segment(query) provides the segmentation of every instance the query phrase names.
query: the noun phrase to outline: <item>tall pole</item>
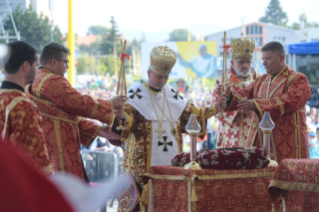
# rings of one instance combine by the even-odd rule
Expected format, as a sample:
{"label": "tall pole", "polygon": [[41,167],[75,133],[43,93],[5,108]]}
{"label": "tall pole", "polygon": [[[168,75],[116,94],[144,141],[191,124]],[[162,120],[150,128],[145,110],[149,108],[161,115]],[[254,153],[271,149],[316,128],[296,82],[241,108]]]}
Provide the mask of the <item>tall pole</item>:
{"label": "tall pole", "polygon": [[69,0],[69,27],[67,41],[69,50],[70,50],[69,60],[68,79],[70,83],[74,88],[75,85],[75,47],[74,49],[75,43],[75,38],[73,28],[73,0]]}

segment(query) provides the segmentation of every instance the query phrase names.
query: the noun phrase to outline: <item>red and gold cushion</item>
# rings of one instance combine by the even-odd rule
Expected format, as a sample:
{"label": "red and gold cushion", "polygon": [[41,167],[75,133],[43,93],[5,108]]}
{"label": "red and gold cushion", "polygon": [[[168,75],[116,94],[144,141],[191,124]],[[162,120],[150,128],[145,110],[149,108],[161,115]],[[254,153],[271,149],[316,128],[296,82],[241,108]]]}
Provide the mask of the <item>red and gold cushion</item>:
{"label": "red and gold cushion", "polygon": [[[263,150],[259,148],[253,147],[252,148],[220,149],[206,150],[197,152],[196,162],[204,169],[258,169],[266,167],[269,163],[269,159],[267,159]],[[172,160],[172,166],[183,166],[190,162],[190,153],[182,153],[175,156]]]}

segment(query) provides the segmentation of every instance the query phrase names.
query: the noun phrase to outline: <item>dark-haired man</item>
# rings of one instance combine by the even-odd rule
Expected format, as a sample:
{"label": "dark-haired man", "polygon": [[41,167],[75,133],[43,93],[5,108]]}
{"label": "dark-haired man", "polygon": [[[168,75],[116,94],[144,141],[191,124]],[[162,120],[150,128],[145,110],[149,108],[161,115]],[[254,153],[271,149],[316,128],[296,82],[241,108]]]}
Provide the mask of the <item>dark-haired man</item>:
{"label": "dark-haired man", "polygon": [[[274,41],[263,46],[261,49],[263,64],[268,73],[259,77],[246,88],[239,90],[232,90],[232,101],[227,109],[229,111],[238,109],[244,111],[256,111],[252,118],[247,142],[247,146],[253,145],[258,147],[262,147],[262,134],[259,128],[259,123],[263,116],[264,112],[268,111],[275,125],[271,135],[271,157],[279,163],[283,158],[309,158],[308,136],[306,122],[306,116],[305,105],[311,93],[311,89],[309,84],[305,75],[297,72],[293,70],[285,64],[285,53],[281,43]],[[229,88],[227,97],[231,96]]]}
{"label": "dark-haired man", "polygon": [[46,146],[40,125],[40,118],[38,109],[34,103],[25,97],[24,86],[30,83],[32,83],[35,77],[37,66],[39,61],[39,57],[37,49],[28,43],[21,41],[16,41],[6,45],[8,52],[4,59],[5,63],[5,80],[0,89],[0,127],[1,139],[9,142],[20,149],[32,158],[32,162],[39,171],[45,174],[52,173],[52,167],[50,163]]}
{"label": "dark-haired man", "polygon": [[46,45],[43,49],[40,61],[41,68],[38,72],[34,82],[31,86],[27,87],[27,96],[37,103],[43,119],[42,126],[47,144],[50,160],[55,170],[72,173],[80,177],[85,180],[88,180],[85,171],[80,153],[80,143],[86,146],[90,145],[97,135],[110,138],[108,126],[101,126],[81,117],[93,118],[109,125],[113,125],[114,116],[114,112],[113,108],[117,109],[121,109],[126,97],[117,97],[110,100],[95,100],[91,97],[87,95],[83,95],[73,88],[66,78],[62,77],[68,68],[68,58],[69,50],[62,45],[53,42]]}

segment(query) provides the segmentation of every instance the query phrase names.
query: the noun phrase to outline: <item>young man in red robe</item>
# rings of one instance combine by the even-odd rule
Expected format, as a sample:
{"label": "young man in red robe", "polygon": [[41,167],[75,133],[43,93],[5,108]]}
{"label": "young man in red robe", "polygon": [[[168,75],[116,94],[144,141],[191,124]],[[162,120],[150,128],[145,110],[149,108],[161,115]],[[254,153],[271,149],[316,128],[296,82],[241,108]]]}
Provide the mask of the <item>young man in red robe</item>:
{"label": "young man in red robe", "polygon": [[32,158],[31,161],[38,170],[45,174],[52,173],[53,170],[48,155],[46,145],[40,125],[41,120],[38,109],[33,102],[26,98],[24,91],[24,86],[33,82],[39,60],[38,52],[36,48],[25,42],[21,41],[16,41],[6,45],[8,51],[6,56],[3,58],[5,65],[5,79],[2,84],[0,90],[0,131],[2,139],[9,141],[12,145],[22,149],[24,153]]}
{"label": "young man in red robe", "polygon": [[26,90],[27,96],[35,102],[39,108],[43,120],[41,125],[43,129],[46,142],[48,147],[49,157],[54,169],[59,171],[72,173],[83,179],[88,181],[80,153],[80,143],[88,147],[98,135],[110,138],[109,126],[101,126],[84,118],[89,118],[96,119],[108,125],[112,125],[114,120],[114,109],[122,109],[126,97],[121,96],[108,100],[94,100],[90,95],[83,95],[73,88],[64,75],[69,66],[68,55],[70,53],[68,49],[62,45],[53,42],[46,45],[42,52],[40,60],[41,69],[37,73],[35,80]]}
{"label": "young man in red robe", "polygon": [[[262,148],[262,133],[259,127],[259,123],[263,117],[264,112],[268,111],[275,125],[271,135],[271,157],[279,163],[282,159],[289,158],[309,158],[309,148],[308,135],[306,123],[306,112],[305,105],[311,93],[311,88],[305,75],[297,72],[286,65],[285,60],[285,54],[284,49],[281,43],[274,41],[268,43],[261,48],[263,64],[268,74],[262,75],[247,87],[240,90],[233,90],[231,102],[226,111],[239,110],[243,112],[252,111],[257,112],[252,116],[247,142],[247,146],[256,146]],[[231,93],[228,87],[227,97],[231,98]]]}

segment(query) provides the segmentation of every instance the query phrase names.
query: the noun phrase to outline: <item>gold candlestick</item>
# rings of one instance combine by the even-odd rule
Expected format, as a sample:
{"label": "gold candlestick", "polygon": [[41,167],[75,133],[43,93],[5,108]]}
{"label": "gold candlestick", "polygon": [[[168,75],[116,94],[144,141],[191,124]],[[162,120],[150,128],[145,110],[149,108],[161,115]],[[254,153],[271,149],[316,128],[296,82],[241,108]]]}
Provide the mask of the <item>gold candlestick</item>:
{"label": "gold candlestick", "polygon": [[201,169],[200,165],[196,162],[196,157],[197,151],[196,147],[197,143],[196,139],[201,129],[200,125],[198,124],[197,119],[195,114],[191,114],[191,116],[188,123],[185,128],[191,137],[191,149],[190,156],[191,162],[185,165],[184,168],[184,169],[188,169],[197,170]]}
{"label": "gold candlestick", "polygon": [[[122,95],[128,96],[127,95],[127,90],[125,72],[125,59],[126,57],[129,61],[129,55],[125,53],[126,49],[126,40],[124,40],[124,43],[121,39],[121,54],[118,55],[118,56],[121,60],[121,67],[119,75],[119,78],[117,86],[116,94],[117,96]],[[120,124],[117,128],[117,130],[122,130],[127,128],[123,126],[122,120],[121,119]]]}

